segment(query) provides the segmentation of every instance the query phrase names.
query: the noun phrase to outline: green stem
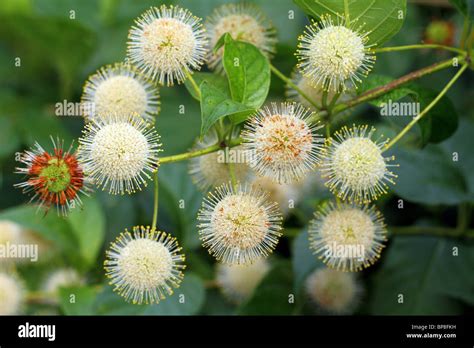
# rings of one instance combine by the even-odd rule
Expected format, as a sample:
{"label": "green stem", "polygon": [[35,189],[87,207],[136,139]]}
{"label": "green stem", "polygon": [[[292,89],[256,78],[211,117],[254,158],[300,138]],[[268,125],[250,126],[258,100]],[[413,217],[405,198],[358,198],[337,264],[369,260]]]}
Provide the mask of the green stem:
{"label": "green stem", "polygon": [[158,169],[154,175],[154,208],[153,212],[152,229],[156,229],[158,213],[159,190],[158,174]]}
{"label": "green stem", "polygon": [[[405,227],[388,227],[388,229],[392,234],[399,235],[428,235],[450,237],[459,237],[459,232],[457,228],[440,227],[420,226],[409,226]],[[474,238],[474,229],[464,231],[466,232],[465,236],[469,238]]]}
{"label": "green stem", "polygon": [[460,41],[460,45],[461,49],[464,49],[466,46],[466,41],[468,37],[469,33],[470,25],[470,20],[466,17],[465,16],[463,27],[462,35]]}
{"label": "green stem", "polygon": [[331,137],[331,126],[330,122],[327,122],[326,125],[326,137],[329,138]]}
{"label": "green stem", "polygon": [[170,156],[163,157],[158,160],[160,164],[176,162],[189,159],[195,157],[197,157],[218,151],[226,147],[226,146],[230,148],[240,145],[242,142],[242,138],[237,138],[232,140],[229,144],[217,144],[198,150]]}
{"label": "green stem", "polygon": [[229,171],[231,179],[231,183],[235,193],[236,191],[237,193],[237,181],[235,173],[234,163],[233,163],[229,161],[228,165],[229,169]]}
{"label": "green stem", "polygon": [[328,95],[328,91],[326,90],[324,90],[322,96],[322,107],[325,111],[326,110],[328,109],[327,103]]}
{"label": "green stem", "polygon": [[[453,66],[453,58],[447,60],[436,63],[424,68],[412,72],[388,83],[388,84],[374,88],[342,104],[337,105],[332,112],[334,116],[361,104],[377,98],[407,83],[418,79],[422,77]],[[327,111],[323,111],[310,118],[309,122],[315,122],[323,117],[327,116]],[[460,63],[464,61],[464,56],[456,56]]]}
{"label": "green stem", "polygon": [[410,50],[417,49],[439,49],[454,52],[462,55],[467,54],[465,50],[454,47],[444,45],[434,44],[417,44],[413,45],[408,45],[389,47],[378,48],[374,50],[375,53],[379,53],[390,52]]}
{"label": "green stem", "polygon": [[331,101],[328,107],[328,111],[329,109],[332,113],[332,111],[337,102],[337,101],[342,93],[341,91],[338,91],[334,96]]}
{"label": "green stem", "polygon": [[186,74],[193,87],[194,91],[195,89],[196,94],[199,98],[200,101],[201,99],[201,92],[199,87],[189,71],[187,71]]}
{"label": "green stem", "polygon": [[412,121],[386,145],[384,151],[388,150],[390,148],[406,134],[416,123],[430,111],[447,92],[462,74],[466,70],[468,66],[467,64],[464,64],[438,95],[422,112],[412,119]]}
{"label": "green stem", "polygon": [[320,110],[321,106],[319,105],[313,100],[305,93],[295,84],[275,67],[271,64],[270,63],[270,67],[273,73],[292,88],[296,91],[305,99],[318,110]]}
{"label": "green stem", "polygon": [[283,236],[288,237],[295,237],[299,235],[302,232],[303,228],[294,228],[289,227],[291,228],[284,228],[283,231]]}
{"label": "green stem", "polygon": [[345,20],[345,25],[348,27],[350,27],[350,19],[349,4],[349,0],[344,0],[344,4]]}
{"label": "green stem", "polygon": [[469,227],[471,209],[470,211],[470,205],[467,203],[461,203],[458,208],[457,228],[460,234],[464,231]]}
{"label": "green stem", "polygon": [[470,34],[468,38],[467,39],[467,47],[466,47],[468,52],[470,52],[473,47],[474,43],[474,29],[472,29]]}

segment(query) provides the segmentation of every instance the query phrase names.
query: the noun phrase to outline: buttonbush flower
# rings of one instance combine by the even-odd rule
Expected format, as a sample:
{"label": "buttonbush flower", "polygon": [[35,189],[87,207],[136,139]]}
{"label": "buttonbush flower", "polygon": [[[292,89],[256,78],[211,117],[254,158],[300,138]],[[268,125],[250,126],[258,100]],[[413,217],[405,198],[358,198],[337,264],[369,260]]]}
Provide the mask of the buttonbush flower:
{"label": "buttonbush flower", "polygon": [[336,205],[330,203],[322,207],[315,213],[315,217],[310,223],[308,232],[309,236],[310,247],[317,256],[330,267],[338,270],[354,272],[370,266],[378,259],[386,241],[386,227],[383,221],[383,217],[379,211],[373,206],[357,206],[352,204],[340,203]]}
{"label": "buttonbush flower", "polygon": [[207,64],[210,69],[222,72],[222,65],[223,47],[216,52],[212,52],[214,47],[218,41],[225,33],[229,33],[233,39],[250,43],[262,51],[268,58],[275,52],[276,38],[276,31],[272,24],[263,12],[257,6],[247,3],[239,3],[237,4],[225,4],[215,9],[213,13],[207,19],[205,25],[210,48],[207,59]]}
{"label": "buttonbush flower", "polygon": [[387,163],[395,159],[392,157],[383,157],[382,150],[389,139],[382,141],[380,139],[372,140],[372,136],[376,129],[372,127],[368,133],[368,126],[354,126],[351,128],[344,127],[335,133],[333,138],[327,139],[326,144],[322,152],[320,168],[321,174],[331,192],[337,194],[339,198],[358,203],[368,203],[376,199],[381,195],[387,193],[388,183],[395,184],[394,180],[397,176],[388,169],[397,165]]}
{"label": "buttonbush flower", "polygon": [[16,168],[16,173],[25,175],[27,180],[14,186],[22,188],[24,193],[31,195],[31,202],[36,201],[48,211],[52,206],[56,206],[59,213],[65,216],[70,209],[82,204],[79,194],[82,193],[86,194],[90,191],[89,184],[89,180],[85,178],[83,169],[76,156],[76,153],[71,153],[72,146],[65,152],[63,148],[64,142],[60,140],[55,141],[51,138],[54,148],[52,153],[46,151],[42,146],[37,143],[31,150],[28,150],[21,154],[20,161],[26,166],[22,168]]}
{"label": "buttonbush flower", "polygon": [[252,294],[261,281],[270,269],[270,265],[266,259],[260,259],[249,265],[234,265],[218,264],[217,269],[217,281],[224,295],[231,301],[236,303],[240,303],[248,299]]}
{"label": "buttonbush flower", "polygon": [[55,270],[49,274],[43,285],[43,290],[47,293],[55,297],[59,297],[59,290],[64,287],[69,287],[82,285],[84,282],[84,280],[75,269],[71,268],[63,268]]}
{"label": "buttonbush flower", "polygon": [[279,183],[289,183],[300,180],[310,171],[315,168],[323,140],[316,132],[321,126],[310,124],[307,119],[313,114],[299,104],[283,103],[279,106],[272,102],[271,107],[265,107],[261,109],[248,121],[242,134],[244,142],[244,148],[248,151],[249,165],[258,175],[268,177]]}
{"label": "buttonbush flower", "polygon": [[341,314],[352,312],[359,297],[361,292],[361,288],[356,279],[354,274],[326,268],[322,268],[314,271],[306,280],[305,285],[306,293],[318,309],[322,310],[328,313]]}
{"label": "buttonbush flower", "polygon": [[4,272],[0,272],[0,315],[14,315],[19,313],[24,302],[24,289],[22,284],[17,277],[10,274]]}
{"label": "buttonbush flower", "polygon": [[322,15],[319,23],[315,22],[305,28],[307,29],[299,39],[299,43],[297,52],[297,56],[300,62],[298,66],[304,75],[311,79],[313,85],[329,90],[337,91],[344,90],[349,86],[353,87],[357,87],[357,83],[361,82],[361,77],[366,76],[370,71],[375,61],[375,57],[370,45],[367,45],[368,37],[370,33],[349,27],[343,22],[334,24],[330,16]]}
{"label": "buttonbush flower", "polygon": [[[246,158],[246,153],[241,145],[232,148],[219,150],[219,151],[193,158],[189,161],[189,172],[194,183],[203,191],[228,183],[231,179],[229,165],[229,163],[232,163],[235,176],[237,181],[241,182],[245,181],[249,171]],[[194,150],[202,149],[213,145],[217,143],[217,137],[215,133],[209,133],[205,138],[194,146]]]}
{"label": "buttonbush flower", "polygon": [[277,202],[280,209],[285,218],[288,214],[290,209],[290,205],[295,206],[299,200],[301,194],[300,189],[304,186],[302,182],[290,184],[279,184],[269,178],[265,177],[256,177],[252,179],[251,184],[255,187],[269,195],[269,200],[273,202]]}
{"label": "buttonbush flower", "polygon": [[273,251],[281,234],[281,222],[282,218],[276,203],[269,203],[266,195],[255,189],[240,185],[236,190],[227,184],[219,187],[204,200],[202,207],[198,214],[198,229],[203,245],[217,260],[227,264],[250,264],[261,258],[266,257]]}
{"label": "buttonbush flower", "polygon": [[132,64],[145,74],[153,79],[157,79],[160,84],[173,85],[175,81],[179,83],[183,82],[192,69],[199,69],[205,60],[207,42],[200,19],[192,15],[188,10],[175,6],[162,5],[161,7],[152,7],[135,20],[135,25],[130,29],[127,54]]}
{"label": "buttonbush flower", "polygon": [[126,301],[136,304],[149,304],[158,303],[168,295],[173,295],[173,288],[178,288],[183,278],[185,256],[179,252],[183,249],[178,244],[175,238],[164,232],[158,231],[153,228],[141,226],[134,226],[132,234],[126,230],[112,243],[110,248],[106,253],[106,259],[104,263],[106,274],[114,288]]}
{"label": "buttonbush flower", "polygon": [[21,240],[21,236],[23,232],[23,230],[22,226],[12,221],[6,220],[0,220],[0,245],[8,243],[14,244],[18,244]]}
{"label": "buttonbush flower", "polygon": [[[54,250],[52,247],[52,243],[43,238],[42,236],[35,232],[27,229],[13,221],[7,220],[0,220],[0,245],[20,246],[21,249],[23,245],[33,245],[37,246],[38,260],[34,261],[41,261],[49,259],[53,254]],[[10,262],[15,262],[16,264],[29,263],[32,259],[29,257],[24,257],[21,252],[17,255],[12,257],[0,257],[0,264]]]}
{"label": "buttonbush flower", "polygon": [[89,77],[85,85],[81,101],[84,112],[84,116],[88,119],[105,115],[110,115],[127,114],[125,115],[137,114],[146,121],[152,123],[154,122],[154,117],[159,113],[159,93],[157,88],[134,69],[130,64],[120,63],[113,65],[108,65],[103,67],[94,74]]}
{"label": "buttonbush flower", "polygon": [[87,124],[83,136],[79,141],[80,145],[78,152],[78,156],[88,175],[93,179],[95,184],[104,190],[108,189],[111,194],[133,193],[147,185],[147,179],[151,178],[150,174],[158,169],[158,154],[161,150],[160,137],[155,130],[141,119],[133,116],[127,118],[114,116],[97,119],[93,119],[91,123]]}

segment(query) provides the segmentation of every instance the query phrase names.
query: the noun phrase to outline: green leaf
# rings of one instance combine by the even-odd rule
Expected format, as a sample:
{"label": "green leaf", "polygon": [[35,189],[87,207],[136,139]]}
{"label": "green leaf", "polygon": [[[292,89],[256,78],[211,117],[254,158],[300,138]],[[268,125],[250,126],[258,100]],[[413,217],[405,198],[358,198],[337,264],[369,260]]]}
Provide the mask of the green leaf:
{"label": "green leaf", "polygon": [[[425,236],[395,236],[384,256],[381,266],[372,277],[371,281],[372,285],[369,300],[369,310],[371,314],[382,315],[441,315],[460,314],[462,310],[460,299],[472,304],[474,300],[474,281],[470,275],[474,266],[474,247],[466,245],[457,240]],[[403,295],[403,303],[398,303],[400,294]]]}
{"label": "green leaf", "polygon": [[218,289],[208,289],[206,296],[206,300],[201,311],[204,315],[234,315],[235,310],[235,306],[233,305],[226,299],[224,297]]}
{"label": "green leaf", "polygon": [[474,1],[472,0],[449,0],[464,16],[468,17],[472,21],[474,21]]}
{"label": "green leaf", "polygon": [[162,301],[158,304],[152,305],[135,305],[128,303],[119,295],[112,290],[112,286],[106,284],[103,291],[96,297],[95,308],[97,314],[110,315],[196,315],[201,309],[205,300],[205,290],[204,285],[200,279],[190,272],[185,272],[184,278],[179,288],[175,289],[173,294]]}
{"label": "green leaf", "polygon": [[393,37],[402,27],[406,14],[406,0],[368,0],[364,1],[334,0],[293,0],[297,5],[302,8],[305,13],[318,20],[323,15],[330,15],[336,23],[344,19],[349,19],[351,24],[357,27],[362,26],[361,30],[365,32],[370,32],[368,43],[379,46]]}
{"label": "green leaf", "polygon": [[[412,94],[416,94],[411,88],[404,86],[393,90],[379,97],[368,102],[377,107],[381,107],[390,101],[394,102],[399,100],[407,96]],[[388,84],[394,79],[386,75],[370,74],[363,82],[358,91],[359,95],[376,88]]]}
{"label": "green leaf", "polygon": [[37,211],[37,207],[30,205],[22,205],[5,210],[0,213],[0,220],[9,220],[17,223],[25,228],[30,229],[36,232],[46,239],[54,243],[64,254],[69,260],[78,261],[77,243],[78,242],[75,236],[71,231],[71,227],[64,218],[58,216],[53,209],[45,216],[42,210]]}
{"label": "green leaf", "polygon": [[[418,126],[421,131],[423,146],[429,143],[438,143],[450,137],[456,131],[458,124],[458,116],[455,108],[451,100],[447,96],[443,96],[438,102],[435,107],[418,122]],[[412,83],[404,85],[368,102],[377,107],[387,107],[389,103],[393,103],[409,95],[413,102],[419,103],[419,110],[420,112],[430,104],[440,92]],[[366,79],[362,85],[359,93],[362,94],[370,90],[390,83],[393,79],[390,77],[382,75],[376,75],[372,74]],[[398,107],[403,109],[402,101]],[[398,115],[404,117],[409,115]]]}
{"label": "green leaf", "polygon": [[[432,143],[438,143],[450,137],[456,130],[458,126],[458,116],[455,108],[451,100],[447,96],[443,96],[438,102],[418,123],[421,130],[422,138],[422,144],[425,145],[429,142]],[[427,107],[437,96],[439,92],[434,90],[414,85],[411,87],[416,93],[416,99],[420,104],[420,111]]]}
{"label": "green leaf", "polygon": [[[59,288],[60,306],[65,315],[91,315],[95,314],[94,309],[94,304],[96,296],[96,290],[91,287],[68,287],[64,288]],[[71,295],[73,295],[74,300],[71,304]]]}
{"label": "green leaf", "polygon": [[15,129],[13,121],[9,118],[0,114],[0,128],[2,131],[2,135],[0,138],[0,159],[4,158],[12,154],[18,148],[20,144],[20,140],[16,133],[16,129]]}
{"label": "green leaf", "polygon": [[398,149],[394,151],[396,160],[400,167],[394,170],[398,176],[396,183],[393,187],[394,192],[402,198],[415,203],[453,205],[467,200],[467,185],[464,177],[460,169],[456,167],[450,157],[438,146],[432,144],[421,150],[412,149],[408,150]]}
{"label": "green leaf", "polygon": [[94,305],[95,313],[98,315],[139,315],[143,313],[147,306],[143,305],[136,305],[126,302],[125,299],[116,292],[113,291],[113,286],[107,284],[103,284],[103,289],[97,296]]}
{"label": "green leaf", "polygon": [[270,86],[270,66],[266,57],[261,53],[259,49],[249,43],[239,41],[235,41],[228,35],[226,35],[223,59],[223,64],[228,78],[232,99],[236,102],[242,103],[250,109],[257,109],[265,102]]}
{"label": "green leaf", "polygon": [[215,265],[209,262],[207,252],[204,256],[197,252],[191,252],[186,254],[186,262],[187,266],[186,271],[191,272],[199,276],[202,280],[206,280],[211,281],[215,278]]}
{"label": "green leaf", "polygon": [[0,8],[0,14],[16,15],[19,14],[30,14],[32,11],[32,5],[31,0],[3,0],[1,5]]}
{"label": "green leaf", "polygon": [[174,294],[158,304],[149,306],[144,310],[143,314],[148,315],[193,315],[198,313],[204,303],[205,297],[205,290],[204,285],[198,277],[189,272],[186,272],[183,282],[179,288],[174,290]]}
{"label": "green leaf", "polygon": [[[196,83],[200,88],[202,82],[206,81],[212,86],[218,89],[225,94],[230,98],[230,92],[227,80],[224,76],[212,73],[206,72],[196,72],[192,74]],[[199,101],[200,99],[195,90],[189,79],[185,80],[185,86],[192,97]]]}
{"label": "green leaf", "polygon": [[201,115],[202,119],[201,128],[201,136],[205,135],[214,124],[221,118],[235,114],[251,113],[253,110],[242,104],[231,99],[223,92],[219,88],[215,87],[205,80],[201,85],[201,95],[202,99],[201,104]]}
{"label": "green leaf", "polygon": [[213,48],[213,52],[216,53],[218,52],[220,48],[224,46],[226,42],[232,41],[232,36],[228,33],[226,32],[218,39],[214,47]]}
{"label": "green leaf", "polygon": [[316,269],[321,267],[325,267],[322,261],[319,260],[312,252],[309,245],[308,235],[307,230],[301,233],[294,239],[292,247],[292,265],[294,277],[294,288],[296,293],[299,294],[303,288],[304,282],[307,277],[310,273]]}
{"label": "green leaf", "polygon": [[465,181],[468,187],[469,201],[474,202],[474,156],[472,156],[472,136],[474,133],[474,121],[464,118],[462,118],[458,129],[454,135],[440,145],[446,152],[449,158],[453,159],[452,163],[458,170],[462,172]]}
{"label": "green leaf", "polygon": [[295,304],[289,302],[289,295],[294,294],[293,289],[292,269],[290,261],[280,261],[275,262],[270,272],[264,278],[255,290],[251,298],[238,308],[238,314],[245,315],[291,315],[295,310]]}
{"label": "green leaf", "polygon": [[[94,33],[76,21],[64,18],[15,15],[17,16],[1,16],[0,39],[15,51],[14,54],[22,58],[23,65],[28,69],[32,64],[40,71],[44,71],[47,67],[54,68],[59,75],[63,97],[69,97],[74,79],[83,65],[93,52],[96,42],[96,37]],[[21,75],[24,69],[16,69]],[[27,76],[23,77],[28,80]]]}
{"label": "green leaf", "polygon": [[76,236],[80,253],[87,267],[93,265],[97,257],[105,236],[105,219],[103,209],[97,200],[91,197],[83,198],[83,207],[77,207],[71,211],[68,217],[72,230]]}
{"label": "green leaf", "polygon": [[[159,225],[178,239],[180,243],[186,250],[193,249],[200,247],[200,243],[196,229],[196,216],[202,201],[202,194],[197,190],[188,173],[188,168],[187,163],[176,163],[172,166],[161,167],[159,171],[160,193],[160,202],[166,202],[166,204],[160,204],[160,211],[166,214],[160,215]],[[148,198],[147,202],[148,206],[150,201]],[[150,210],[149,214],[153,213]]]}

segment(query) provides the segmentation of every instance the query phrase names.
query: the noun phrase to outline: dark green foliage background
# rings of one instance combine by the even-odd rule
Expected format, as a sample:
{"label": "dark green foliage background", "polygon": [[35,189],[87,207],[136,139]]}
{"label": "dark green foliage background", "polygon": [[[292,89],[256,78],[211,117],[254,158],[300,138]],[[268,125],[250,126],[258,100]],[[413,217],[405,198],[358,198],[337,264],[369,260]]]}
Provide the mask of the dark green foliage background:
{"label": "dark green foliage background", "polygon": [[[237,307],[226,301],[217,289],[208,287],[214,278],[214,263],[199,243],[195,223],[202,196],[191,183],[185,163],[168,164],[160,168],[160,207],[159,228],[176,235],[184,247],[188,266],[183,284],[172,297],[155,306],[134,306],[127,304],[105,284],[102,266],[105,247],[123,230],[138,224],[150,224],[152,212],[152,186],[133,196],[110,196],[99,191],[85,201],[84,211],[75,210],[66,220],[52,213],[44,217],[25,203],[27,198],[11,186],[22,178],[13,174],[15,154],[37,141],[46,146],[50,143],[49,135],[59,136],[69,142],[79,136],[83,125],[81,118],[54,116],[54,104],[63,100],[79,101],[84,80],[98,68],[124,59],[128,30],[135,18],[152,5],[158,5],[160,1],[104,0],[1,0],[0,10],[0,219],[10,219],[36,231],[54,244],[56,252],[48,263],[20,267],[18,271],[33,291],[39,288],[41,278],[58,266],[73,266],[88,279],[88,286],[63,290],[58,313],[69,314],[307,314],[314,313],[302,291],[302,284],[309,273],[321,265],[309,251],[305,228],[318,202],[331,198],[327,191],[316,188],[307,194],[285,224],[288,229],[271,261],[273,268],[249,301]],[[428,233],[433,226],[455,227],[458,207],[471,205],[474,200],[474,158],[472,154],[474,127],[474,102],[473,75],[471,70],[452,89],[437,109],[430,114],[429,123],[415,129],[393,149],[399,163],[397,184],[390,194],[377,202],[390,226],[424,226]],[[357,312],[364,314],[452,314],[471,313],[474,302],[474,239],[418,235],[414,236],[393,235],[377,264],[359,275],[366,289]],[[200,107],[183,86],[161,89],[162,110],[155,125],[162,136],[164,156],[187,151],[201,131]],[[277,54],[272,62],[288,76],[296,62],[294,55],[298,38],[307,22],[304,12],[289,0],[255,0],[278,28]],[[373,73],[361,90],[366,90],[416,69],[450,57],[444,53],[424,50],[380,54]],[[452,20],[460,29],[463,16],[455,11],[409,4],[405,26],[387,45],[418,44],[423,38],[423,30],[433,17]],[[381,118],[372,104],[359,107],[343,121],[347,124],[375,124],[380,131],[391,137],[404,127],[407,118]],[[453,70],[447,69],[397,91],[390,98],[414,98],[422,103],[431,96],[426,88],[440,90],[453,75]],[[211,0],[183,0],[174,2],[205,18],[218,5],[227,1]],[[283,100],[284,83],[272,76],[269,100]],[[35,314],[44,309],[41,305],[27,306],[27,313]],[[72,290],[77,296],[78,303],[72,306],[67,299]],[[288,304],[288,293],[295,293],[295,304]],[[398,294],[404,294],[405,303],[397,304]],[[179,304],[179,293],[186,296],[185,304]],[[15,67],[15,57],[21,57],[21,67]],[[398,199],[404,199],[404,209],[398,209]],[[294,11],[295,20],[288,20],[288,11]],[[452,161],[453,152],[459,153],[459,161]],[[183,116],[177,110],[183,104],[186,111]],[[75,19],[69,19],[70,10],[75,10]],[[186,209],[179,208],[180,200],[184,200]],[[453,248],[457,248],[459,256],[453,256]]]}

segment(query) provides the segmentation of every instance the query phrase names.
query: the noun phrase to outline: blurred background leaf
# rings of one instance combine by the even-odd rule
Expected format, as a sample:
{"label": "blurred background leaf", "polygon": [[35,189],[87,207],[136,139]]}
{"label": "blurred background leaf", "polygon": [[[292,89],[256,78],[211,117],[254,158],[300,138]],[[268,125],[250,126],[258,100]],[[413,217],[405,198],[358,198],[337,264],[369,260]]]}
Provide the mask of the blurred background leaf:
{"label": "blurred background leaf", "polygon": [[[395,236],[384,258],[382,267],[372,277],[373,286],[369,299],[370,313],[380,315],[422,315],[459,314],[463,312],[461,300],[466,301],[472,304],[474,291],[473,277],[469,275],[469,271],[474,265],[474,254],[473,245],[467,245],[460,241],[441,238],[422,236]],[[403,295],[403,303],[399,303],[399,295]]]}

